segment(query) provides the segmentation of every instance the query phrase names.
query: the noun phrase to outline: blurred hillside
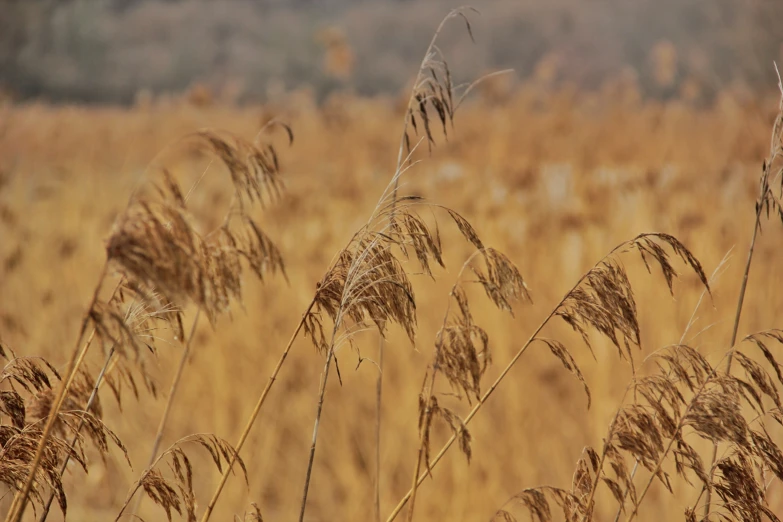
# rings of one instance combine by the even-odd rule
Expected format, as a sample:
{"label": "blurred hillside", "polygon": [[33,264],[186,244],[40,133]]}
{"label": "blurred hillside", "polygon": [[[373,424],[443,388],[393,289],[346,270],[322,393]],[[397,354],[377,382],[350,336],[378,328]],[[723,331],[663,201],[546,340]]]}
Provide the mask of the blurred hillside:
{"label": "blurred hillside", "polygon": [[[18,99],[41,98],[58,101],[129,103],[142,93],[182,92],[197,83],[231,101],[261,101],[296,88],[311,87],[319,99],[338,89],[364,95],[398,92],[416,67],[433,28],[447,11],[465,0],[431,0],[424,2],[397,0],[71,0],[4,0],[0,20],[0,89]],[[533,78],[549,84],[575,83],[580,89],[596,89],[609,78],[623,77],[638,82],[642,94],[656,98],[680,97],[707,101],[718,91],[728,88],[748,92],[776,85],[772,60],[783,61],[783,2],[776,0],[478,0],[472,3],[483,15],[472,18],[476,44],[457,37],[457,24],[449,28],[442,44],[467,78],[497,68],[514,68],[517,81]]]}

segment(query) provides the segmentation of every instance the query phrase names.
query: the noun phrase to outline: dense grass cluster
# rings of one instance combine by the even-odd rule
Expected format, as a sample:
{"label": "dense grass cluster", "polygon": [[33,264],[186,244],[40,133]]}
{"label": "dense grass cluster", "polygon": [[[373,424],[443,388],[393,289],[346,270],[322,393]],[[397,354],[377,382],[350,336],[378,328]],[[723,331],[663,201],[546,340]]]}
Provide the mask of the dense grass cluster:
{"label": "dense grass cluster", "polygon": [[[482,91],[495,77],[457,87],[437,40],[443,25],[435,33],[408,96],[395,103],[337,99],[318,109],[297,98],[249,117],[230,107],[149,106],[131,111],[7,105],[0,143],[0,293],[0,382],[0,480],[7,493],[0,502],[7,521],[60,519],[53,507],[75,519],[273,519],[352,519],[633,520],[778,520],[783,509],[783,378],[778,267],[783,167],[783,103],[737,104],[728,93],[708,111],[679,103],[646,104],[620,83],[610,97],[522,90],[504,107]],[[232,131],[195,130],[203,121],[228,124]],[[470,25],[468,9],[443,20]],[[447,458],[455,442],[468,461]],[[479,99],[471,106],[461,103],[474,90]],[[403,123],[399,134],[388,135],[391,122]]]}

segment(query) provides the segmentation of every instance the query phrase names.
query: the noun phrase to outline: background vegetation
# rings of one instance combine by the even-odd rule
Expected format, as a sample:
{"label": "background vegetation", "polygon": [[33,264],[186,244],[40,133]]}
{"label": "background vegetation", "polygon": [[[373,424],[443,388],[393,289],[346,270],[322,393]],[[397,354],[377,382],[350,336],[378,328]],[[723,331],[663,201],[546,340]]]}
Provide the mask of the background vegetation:
{"label": "background vegetation", "polygon": [[[207,0],[80,0],[27,2],[14,0],[4,4],[0,33],[0,84],[21,98],[40,97],[60,100],[130,103],[140,91],[179,93],[198,81],[231,98],[260,101],[290,89],[311,86],[319,99],[331,92],[348,88],[361,95],[398,92],[407,81],[443,12],[462,4],[453,0],[406,1],[394,0],[230,0],[218,2]],[[588,3],[576,0],[533,1],[481,0],[471,4],[482,13],[473,44],[452,27],[442,36],[441,45],[460,58],[460,72],[466,79],[491,70],[513,68],[517,79],[528,79],[539,69],[554,81],[591,89],[600,86],[606,79],[623,73],[637,77],[644,94],[667,99],[684,91],[693,97],[711,99],[717,91],[730,86],[756,90],[776,83],[769,62],[782,59],[778,29],[783,21],[783,4],[767,0],[601,0]],[[352,55],[336,76],[323,66],[326,50],[345,44]],[[666,69],[656,72],[656,62]]]}
{"label": "background vegetation", "polygon": [[[184,371],[161,442],[161,449],[192,433],[214,433],[231,442],[237,440],[259,394],[335,256],[367,222],[395,169],[409,93],[401,91],[444,9],[438,1],[413,9],[404,2],[327,2],[322,7],[243,3],[155,2],[100,3],[11,4],[22,23],[5,35],[4,80],[14,92],[0,105],[0,346],[21,356],[42,356],[63,373],[106,257],[119,255],[129,198],[150,198],[149,180],[158,180],[159,193],[180,202],[168,179],[197,180],[197,189],[183,193],[205,236],[232,218],[255,220],[267,236],[263,284],[246,274],[228,297],[242,297],[226,309],[215,295],[187,295],[182,331],[154,333],[157,356],[132,357],[138,399],[119,364],[93,412],[120,437],[133,468],[128,467],[122,449],[88,447],[89,474],[72,463],[64,476],[70,520],[114,519],[147,464],[187,337]],[[452,69],[461,78],[492,67],[522,64],[518,78],[498,75],[479,85],[442,136],[435,106],[430,110],[436,145],[429,156],[423,143],[399,190],[452,208],[474,225],[483,243],[503,252],[521,271],[534,302],[513,304],[514,317],[499,313],[488,301],[470,300],[474,319],[489,334],[493,360],[481,382],[483,392],[577,280],[617,245],[647,231],[675,235],[700,261],[710,279],[711,295],[706,294],[698,273],[678,263],[672,294],[655,263],[650,271],[638,256],[622,257],[638,308],[640,352],[633,348],[636,364],[683,341],[716,365],[727,351],[759,196],[759,177],[770,155],[770,134],[781,106],[773,66],[752,64],[779,51],[773,32],[761,30],[780,12],[768,2],[743,11],[734,2],[677,2],[694,32],[637,34],[637,47],[606,14],[649,18],[651,25],[670,21],[645,1],[623,10],[610,2],[583,9],[564,1],[546,9],[495,1],[475,26],[476,47],[443,33]],[[526,488],[546,484],[570,487],[586,445],[600,450],[636,368],[645,376],[655,371],[619,358],[613,342],[591,332],[592,354],[569,325],[553,321],[545,335],[567,345],[591,392],[589,411],[582,386],[544,344],[533,345],[471,423],[472,459],[450,452],[416,494],[416,513],[419,520],[491,520],[501,507],[521,516],[507,500]],[[459,238],[466,233],[443,220],[438,228],[445,267],[432,280],[414,260],[403,261],[416,295],[418,326],[412,345],[404,329],[391,325],[385,346],[381,442],[376,444],[375,387],[378,374],[378,332],[358,331],[352,343],[337,344],[340,378],[328,381],[306,520],[373,520],[376,450],[380,450],[380,513],[389,513],[410,487],[421,442],[418,426],[421,388],[460,268],[477,246]],[[291,519],[298,514],[324,358],[305,337],[295,342],[242,452],[248,477],[231,476],[212,519],[240,518],[255,502],[266,520]],[[274,145],[285,190],[254,210],[233,200],[225,165],[181,139],[205,127],[225,129],[251,143],[269,121],[286,122],[295,132],[290,148],[284,131],[262,137]],[[763,219],[739,328],[740,336],[781,326],[780,222]],[[678,520],[694,501],[694,486],[674,480],[672,496],[655,481],[638,520]],[[219,480],[208,454],[188,453],[196,471],[192,486],[200,515]],[[555,22],[530,25],[539,42],[558,40],[558,46],[509,44],[493,55],[493,41],[528,32],[511,26],[530,15]],[[766,467],[764,505],[774,514],[783,513],[783,486]],[[198,39],[197,23],[224,28],[225,55],[215,62],[213,39]],[[18,420],[9,412],[9,362],[2,376],[2,434]],[[469,410],[465,389],[437,397],[463,418]],[[595,520],[612,520],[618,509],[606,490],[596,505]],[[131,60],[136,22],[148,32],[149,48]],[[688,60],[708,38],[706,69],[702,77]],[[87,374],[96,375],[107,354],[96,348],[85,359]],[[748,32],[699,30],[701,16]],[[65,59],[60,44],[40,47],[43,36],[84,48]],[[145,499],[138,513],[146,520],[162,519],[160,507]],[[126,105],[52,104],[50,100],[119,101]],[[591,67],[579,68],[587,41],[605,52],[590,53]],[[435,424],[433,454],[450,432]],[[276,187],[278,172],[271,160],[262,177]],[[10,510],[13,493],[2,489],[0,514]],[[196,303],[206,315],[188,336]],[[30,407],[20,422],[40,423],[40,412]],[[91,20],[97,25],[80,36],[70,30]],[[712,442],[698,439],[693,445],[708,457]],[[127,275],[127,265],[113,265],[107,276]],[[769,437],[780,441],[781,426],[768,423]],[[164,31],[155,34],[154,16],[165,16]],[[285,262],[285,278],[275,262],[274,245]],[[46,411],[46,388],[32,402]],[[8,465],[0,458],[0,478],[6,486]],[[231,158],[213,138],[211,152]],[[111,392],[124,381],[121,406]],[[227,288],[234,280],[209,271]],[[394,24],[412,33],[410,39],[399,37]],[[264,59],[253,60],[256,43]],[[382,45],[393,37],[400,48]],[[273,78],[285,82],[267,90]],[[48,520],[60,520],[56,506]]]}

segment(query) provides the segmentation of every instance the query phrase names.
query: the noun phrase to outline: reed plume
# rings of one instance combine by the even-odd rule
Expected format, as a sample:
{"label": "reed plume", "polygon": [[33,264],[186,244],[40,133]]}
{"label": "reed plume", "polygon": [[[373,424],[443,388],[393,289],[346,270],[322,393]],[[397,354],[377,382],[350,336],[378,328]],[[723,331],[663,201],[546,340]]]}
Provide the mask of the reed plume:
{"label": "reed plume", "polygon": [[[493,304],[501,310],[512,313],[512,303],[523,298],[532,302],[526,285],[517,267],[502,253],[492,248],[481,247],[464,263],[449,294],[449,301],[441,328],[436,335],[434,357],[426,372],[419,398],[419,418],[418,422],[420,443],[414,472],[408,519],[412,521],[419,475],[423,463],[429,473],[431,434],[433,422],[437,420],[447,425],[452,433],[459,441],[460,448],[470,462],[471,457],[470,434],[462,419],[452,410],[439,404],[436,391],[436,376],[443,375],[452,390],[456,390],[470,403],[472,397],[481,400],[481,379],[492,360],[488,332],[474,322],[465,286],[469,283],[479,284]],[[463,281],[463,276],[469,272],[475,279]]]}
{"label": "reed plume", "polygon": [[[693,271],[709,291],[709,284],[700,262],[680,241],[668,234],[646,233],[620,244],[580,278],[574,286],[553,309],[532,334],[485,392],[461,422],[467,426],[525,352],[536,342],[546,345],[563,364],[565,368],[577,376],[585,385],[589,403],[589,390],[568,348],[561,343],[538,336],[554,317],[559,317],[581,335],[587,347],[590,347],[588,328],[592,328],[609,339],[618,349],[620,356],[632,359],[632,346],[640,346],[640,337],[636,335],[638,328],[637,308],[630,282],[617,259],[620,255],[637,252],[649,270],[653,262],[659,266],[668,285],[678,274],[671,262],[672,253],[680,258],[683,263]],[[430,472],[426,471],[415,480],[415,484],[401,500],[387,518],[388,522],[395,519]],[[428,471],[434,468],[457,439],[459,433],[452,435],[437,454],[425,465]]]}

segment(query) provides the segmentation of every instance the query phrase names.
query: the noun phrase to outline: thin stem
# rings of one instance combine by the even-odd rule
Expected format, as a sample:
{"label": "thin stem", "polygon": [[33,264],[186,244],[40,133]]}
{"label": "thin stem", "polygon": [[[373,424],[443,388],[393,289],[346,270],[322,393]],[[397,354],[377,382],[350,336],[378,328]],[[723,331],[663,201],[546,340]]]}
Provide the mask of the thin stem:
{"label": "thin stem", "polygon": [[374,518],[376,522],[380,522],[381,518],[380,498],[381,454],[380,448],[381,444],[382,403],[383,368],[384,360],[385,337],[379,333],[378,360],[378,374],[376,382],[376,412],[375,435],[375,479],[374,502]]}
{"label": "thin stem", "polygon": [[[441,327],[437,335],[435,345],[436,348],[435,361],[437,361],[442,343],[442,334],[445,330],[454,296],[464,273],[471,264],[474,258],[481,254],[485,253],[485,249],[478,249],[464,262],[449,293],[449,297],[443,319]],[[416,464],[412,480],[410,499],[410,503],[407,520],[408,522],[412,522],[413,518],[415,502],[418,485],[418,479],[421,469],[421,465],[425,451],[424,439],[419,446]],[[433,362],[429,386],[428,388],[423,388],[422,393],[426,389],[429,393],[426,400],[426,406],[425,417],[429,415],[431,407],[431,402],[435,392],[435,384],[437,372],[437,364]],[[425,375],[425,385],[427,378]]]}
{"label": "thin stem", "polygon": [[[632,240],[621,243],[605,256],[588,271],[582,275],[575,285],[570,289],[540,324],[503,370],[490,387],[482,396],[464,419],[464,425],[467,426],[521,357],[536,339],[538,335],[554,316],[567,299],[582,283],[594,268],[623,248],[639,239],[638,237]],[[453,433],[429,465],[430,469],[434,468],[453,444],[458,436]],[[396,518],[413,494],[413,487],[403,497],[387,518],[387,522],[391,522]],[[429,473],[425,472],[419,475],[416,486],[420,486]]]}
{"label": "thin stem", "polygon": [[[435,31],[421,61],[406,108],[404,119],[403,128],[400,139],[392,200],[392,206],[396,203],[398,192],[399,182],[402,166],[405,160],[405,155],[404,151],[405,147],[407,133],[411,120],[410,109],[414,102],[418,88],[425,74],[425,66],[430,59],[437,40],[445,25],[449,20],[457,16],[463,15],[462,13],[466,8],[463,7],[454,9],[445,17],[444,17]],[[458,104],[464,99],[464,94]],[[394,213],[392,211],[392,223]]]}
{"label": "thin stem", "polygon": [[[511,369],[534,341],[537,335],[554,315],[555,311],[563,302],[562,300],[555,309],[539,326],[534,333],[517,353],[504,369],[499,376],[464,419],[464,424],[467,426]],[[456,440],[456,434],[452,434],[451,436],[438,453],[429,465],[430,469],[434,468],[441,459]],[[410,489],[387,518],[387,522],[393,521],[411,497],[414,490]],[[422,473],[417,480],[417,486],[421,486],[428,473]]]}
{"label": "thin stem", "polygon": [[[115,352],[115,346],[112,346],[97,377],[90,396],[84,409],[85,413],[89,411],[98,396],[98,392],[111,360]],[[58,474],[61,478],[66,471],[70,458],[79,439],[79,435],[86,422],[85,416],[81,416],[80,420],[76,428],[74,436],[69,446],[69,450],[66,453]],[[41,515],[38,520],[44,522],[48,516],[54,497],[54,492],[51,492],[48,498]]]}
{"label": "thin stem", "polygon": [[[756,203],[756,215],[754,223],[754,230],[748,252],[747,259],[740,290],[738,300],[730,342],[730,346],[734,347],[738,335],[738,331],[752,262],[754,250],[760,226],[760,220],[763,207],[763,201],[765,193],[765,183],[761,183],[761,191]],[[705,484],[706,494],[703,515],[703,519],[707,519],[710,512],[712,489],[709,484]],[[712,469],[716,460],[718,447],[717,443],[713,445],[710,461],[710,468]],[[726,370],[727,375],[730,374],[733,360],[733,350],[728,355]],[[766,172],[762,175],[766,176]]]}
{"label": "thin stem", "polygon": [[[683,345],[692,327],[695,323],[697,319],[697,314],[705,297],[708,293],[707,289],[704,289],[701,294],[695,306],[691,316],[679,340],[678,344]],[[725,271],[733,246],[724,256],[718,264],[711,275],[709,281],[709,287],[714,288],[720,276]],[[624,510],[625,502],[630,492],[630,489],[625,489],[622,500],[615,515],[614,522],[619,522],[620,517]],[[636,459],[632,470],[630,474],[630,481],[633,483],[634,478],[639,469],[640,461]],[[662,393],[658,397],[658,403],[662,399]],[[669,370],[667,377],[672,373]],[[699,499],[702,497],[700,493]]]}
{"label": "thin stem", "polygon": [[[736,341],[753,255],[755,245],[760,225],[761,216],[768,196],[772,196],[778,206],[780,203],[771,190],[769,182],[772,166],[783,151],[780,144],[783,130],[783,83],[780,79],[780,74],[775,63],[775,68],[779,80],[778,85],[781,92],[779,111],[772,130],[770,145],[770,155],[764,166],[759,185],[759,194],[756,201],[756,214],[754,222],[754,230],[748,253],[746,265],[740,290],[731,339],[732,348]],[[706,494],[703,519],[707,519],[710,511],[712,491],[709,484],[705,484]],[[712,452],[710,470],[714,468],[717,455],[717,444],[714,444]],[[733,351],[728,357],[726,373],[730,373],[733,360]],[[778,177],[783,171],[781,169],[776,176],[772,183],[777,183]],[[712,474],[711,470],[710,479]]]}
{"label": "thin stem", "polygon": [[[176,394],[179,388],[184,369],[190,354],[195,331],[201,314],[200,307],[196,312],[186,344],[181,357],[179,365],[170,389],[169,394],[156,434],[152,447],[150,458],[147,467],[150,468],[155,461],[159,446],[171,412],[171,408]],[[137,496],[130,516],[135,517],[140,507],[143,496]]]}
{"label": "thin stem", "polygon": [[236,459],[245,443],[247,438],[272,387],[282,366],[285,361],[296,338],[304,325],[306,319],[315,304],[315,298],[313,298],[291,336],[255,406],[237,443],[234,447],[235,452],[226,468],[214,493],[202,517],[201,522],[208,522],[210,517],[221,494],[229,475],[232,471]]}
{"label": "thin stem", "polygon": [[[415,502],[419,483],[418,478],[421,471],[421,464],[425,454],[425,448],[423,440],[418,449],[416,465],[412,480],[412,484],[410,492],[410,502],[407,519],[408,522],[412,522],[414,514]],[[434,394],[435,381],[437,373],[434,367],[430,378],[429,391],[429,395],[427,402],[425,416],[429,415],[431,406],[431,400]]]}
{"label": "thin stem", "polygon": [[[84,409],[85,413],[89,411],[97,397],[98,392],[113,356],[115,352],[115,345],[112,346],[98,375],[90,396]],[[76,429],[73,439],[69,445],[69,449],[65,456],[59,472],[59,477],[63,476],[67,468],[72,453],[78,441],[79,435],[86,422],[85,417],[82,415]],[[44,522],[48,516],[54,497],[54,491],[51,491],[45,506],[39,519],[39,522]],[[112,292],[110,300],[125,281],[123,277],[117,284]],[[93,329],[86,343],[88,349],[97,331]]]}
{"label": "thin stem", "polygon": [[[65,380],[60,388],[59,392],[52,405],[32,463],[30,467],[23,487],[19,493],[15,496],[5,522],[19,522],[23,515],[35,480],[35,476],[41,462],[48,441],[52,433],[53,427],[68,391],[72,385],[75,375],[85,356],[91,343],[87,342],[82,348],[82,342],[89,324],[92,311],[97,301],[106,275],[108,271],[108,258],[102,268],[88,308],[83,317],[77,340],[69,360],[65,374]],[[90,338],[94,336],[94,331]]]}
{"label": "thin stem", "polygon": [[[610,424],[606,440],[596,471],[594,480],[591,487],[589,496],[585,504],[586,508],[585,521],[591,521],[593,500],[602,474],[604,464],[613,435],[615,426],[622,411],[622,406],[617,411]],[[621,401],[621,406],[625,400],[631,388],[636,385],[633,383],[627,387],[625,392]],[[634,468],[635,473],[636,468]],[[628,491],[626,491],[627,496]]]}
{"label": "thin stem", "polygon": [[[205,434],[193,434],[182,438],[177,441],[153,460],[147,468],[143,472],[140,477],[131,487],[122,506],[115,519],[115,522],[120,520],[135,494],[139,491],[152,470],[158,466],[162,459],[171,453],[173,449],[198,439]],[[131,515],[131,517],[141,520],[139,516]]]}
{"label": "thin stem", "polygon": [[332,360],[334,356],[334,341],[339,323],[337,321],[334,327],[330,344],[330,348],[327,356],[320,385],[318,401],[311,445],[302,498],[300,511],[299,522],[303,522],[306,509],[306,505],[316,448],[317,440],[327,381]]}
{"label": "thin stem", "polygon": [[[639,507],[650,488],[670,451],[674,443],[679,438],[675,436],[670,439],[668,444],[658,460],[645,487],[636,502],[633,511],[626,522],[632,522],[638,513]],[[715,367],[696,392],[688,404],[680,418],[674,433],[680,435],[690,412],[700,396],[704,391],[708,384],[712,383],[713,379],[717,374],[717,368],[721,365],[721,360]],[[733,345],[725,357],[731,358],[734,352]]]}

